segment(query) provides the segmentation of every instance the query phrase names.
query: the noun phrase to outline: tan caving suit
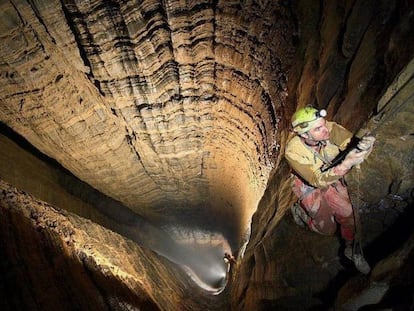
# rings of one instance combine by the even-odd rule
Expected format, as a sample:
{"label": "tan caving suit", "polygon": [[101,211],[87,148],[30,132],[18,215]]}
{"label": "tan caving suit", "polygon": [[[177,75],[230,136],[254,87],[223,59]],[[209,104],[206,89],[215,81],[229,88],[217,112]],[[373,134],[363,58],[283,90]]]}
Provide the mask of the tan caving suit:
{"label": "tan caving suit", "polygon": [[334,122],[327,122],[326,125],[330,133],[330,139],[324,144],[320,144],[317,146],[310,146],[306,144],[302,138],[296,135],[289,140],[285,152],[285,156],[294,172],[293,185],[293,190],[299,200],[302,207],[311,218],[308,226],[313,230],[320,233],[330,235],[334,234],[336,230],[336,222],[340,224],[342,237],[346,240],[351,241],[354,239],[355,229],[352,207],[347,190],[342,177],[335,174],[333,168],[322,173],[321,168],[324,164],[330,163],[339,152],[344,149],[350,140],[353,134],[345,128]]}

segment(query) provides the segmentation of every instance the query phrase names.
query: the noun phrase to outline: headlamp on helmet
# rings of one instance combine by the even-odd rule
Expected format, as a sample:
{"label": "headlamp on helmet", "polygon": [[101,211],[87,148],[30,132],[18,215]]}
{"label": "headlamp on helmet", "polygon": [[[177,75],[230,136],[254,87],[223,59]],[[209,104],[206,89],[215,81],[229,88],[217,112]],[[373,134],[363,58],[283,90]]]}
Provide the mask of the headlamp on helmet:
{"label": "headlamp on helmet", "polygon": [[316,108],[310,107],[304,107],[295,112],[292,117],[292,126],[294,131],[299,134],[302,134],[312,129],[314,122],[326,116],[327,114],[326,110],[325,109],[317,110]]}

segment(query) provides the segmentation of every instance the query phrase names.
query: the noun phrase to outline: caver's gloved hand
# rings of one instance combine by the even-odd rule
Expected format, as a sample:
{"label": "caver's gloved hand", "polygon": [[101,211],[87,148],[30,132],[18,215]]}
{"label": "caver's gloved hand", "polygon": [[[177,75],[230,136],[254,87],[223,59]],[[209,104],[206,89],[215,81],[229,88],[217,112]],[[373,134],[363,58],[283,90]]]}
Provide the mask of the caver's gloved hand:
{"label": "caver's gloved hand", "polygon": [[362,151],[369,151],[371,150],[376,139],[372,136],[364,136],[360,141],[357,146],[358,149]]}
{"label": "caver's gloved hand", "polygon": [[350,168],[363,162],[370,150],[363,150],[361,151],[357,149],[352,149],[347,155],[344,160],[340,165],[349,170]]}

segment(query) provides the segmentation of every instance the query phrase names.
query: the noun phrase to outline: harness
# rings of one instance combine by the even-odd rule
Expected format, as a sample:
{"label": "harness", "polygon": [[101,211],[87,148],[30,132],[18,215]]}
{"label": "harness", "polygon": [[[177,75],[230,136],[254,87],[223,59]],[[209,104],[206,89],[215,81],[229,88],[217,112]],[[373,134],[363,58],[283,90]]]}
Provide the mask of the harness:
{"label": "harness", "polygon": [[[329,158],[325,151],[325,148],[327,144],[326,142],[318,142],[318,144],[317,146],[319,150],[319,152],[317,152],[313,146],[307,144],[302,140],[301,140],[305,147],[313,153],[314,157],[314,161],[316,161],[316,157],[317,158],[322,161],[325,165],[327,165],[331,164],[331,162]],[[319,153],[322,152],[322,154]]]}
{"label": "harness", "polygon": [[[314,146],[306,144],[306,142],[301,139],[301,141],[306,148],[313,154],[314,159],[315,163],[318,158],[323,164],[321,168],[327,165],[332,164],[329,157],[325,150],[326,145],[327,147],[327,142],[324,141],[318,142],[318,144]],[[301,188],[301,196],[298,198],[300,202],[304,199],[317,188],[314,187],[308,184],[308,182],[295,173],[294,175],[295,177],[300,179],[302,183]],[[343,177],[338,180],[341,184],[345,185]],[[338,191],[337,187],[336,182],[330,184]]]}

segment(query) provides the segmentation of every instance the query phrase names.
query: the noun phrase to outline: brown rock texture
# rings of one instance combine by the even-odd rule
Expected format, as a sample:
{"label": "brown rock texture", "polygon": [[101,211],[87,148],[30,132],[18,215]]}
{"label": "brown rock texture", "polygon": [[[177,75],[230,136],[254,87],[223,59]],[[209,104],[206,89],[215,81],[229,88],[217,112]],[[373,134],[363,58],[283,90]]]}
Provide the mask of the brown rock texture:
{"label": "brown rock texture", "polygon": [[[252,221],[252,234],[236,278],[237,284],[233,283],[231,298],[233,310],[332,310],[337,292],[342,293],[335,305],[335,310],[347,310],[348,306],[354,306],[350,310],[376,309],[397,307],[409,309],[414,307],[412,296],[413,286],[410,242],[403,246],[412,231],[414,151],[413,102],[413,85],[414,74],[412,56],[414,51],[412,37],[414,9],[412,4],[403,4],[391,1],[369,2],[311,2],[299,1],[295,10],[298,14],[299,30],[302,36],[289,76],[289,101],[300,106],[311,104],[328,110],[328,118],[338,121],[360,136],[369,132],[378,139],[368,160],[346,177],[354,204],[354,208],[358,209],[362,225],[362,241],[367,259],[374,268],[372,278],[359,275],[357,281],[345,282],[353,273],[352,265],[341,257],[341,246],[337,237],[321,237],[293,223],[289,210],[293,202],[288,180],[289,172],[283,160],[270,176],[267,188]],[[400,255],[391,255],[386,261],[394,275],[408,273],[407,278],[402,279],[377,275],[375,264],[400,247],[402,248]],[[396,42],[405,42],[398,50],[395,46]]]}
{"label": "brown rock texture", "polygon": [[[151,251],[139,247],[133,242],[90,221],[52,206],[12,187],[4,182],[0,182],[0,222],[0,252],[2,260],[1,269],[2,279],[1,302],[2,310],[178,310],[197,310],[201,307],[206,310],[214,310],[220,305],[213,301],[215,297],[204,293],[193,284],[181,269]],[[191,298],[186,291],[191,291]]]}
{"label": "brown rock texture", "polygon": [[[1,185],[0,216],[1,299],[5,309],[158,310],[312,310],[392,308],[396,300],[399,308],[413,309],[412,256],[414,143],[413,106],[414,4],[410,1],[266,1],[90,0],[0,1],[0,123],[37,150],[28,155],[7,138],[0,135],[0,173]],[[368,160],[345,178],[363,227],[362,243],[373,274],[363,277],[339,255],[342,247],[336,237],[322,237],[294,224],[288,211],[294,201],[288,179],[290,172],[282,154],[289,131],[290,117],[296,108],[307,105],[328,109],[328,118],[340,122],[356,134],[373,133],[378,140]],[[176,265],[154,253],[161,248],[176,251],[179,243],[220,244],[222,235],[239,255],[229,278],[229,285],[221,295],[214,296],[196,286]],[[164,226],[175,239],[164,236]],[[197,252],[204,261],[207,252]],[[407,278],[398,279],[398,273],[405,273]]]}
{"label": "brown rock texture", "polygon": [[75,1],[19,2],[5,1],[1,3],[1,98],[0,120],[24,137],[39,150],[55,160],[82,180],[141,214],[154,220],[164,220],[173,217],[185,218],[187,213],[205,222],[210,216],[205,210],[214,211],[216,222],[225,217],[233,217],[233,235],[239,235],[246,227],[266,184],[266,180],[277,152],[277,126],[281,115],[280,108],[284,100],[284,70],[293,54],[292,41],[293,26],[289,10],[271,1],[243,3],[199,1],[193,2],[148,0],[144,1]]}

